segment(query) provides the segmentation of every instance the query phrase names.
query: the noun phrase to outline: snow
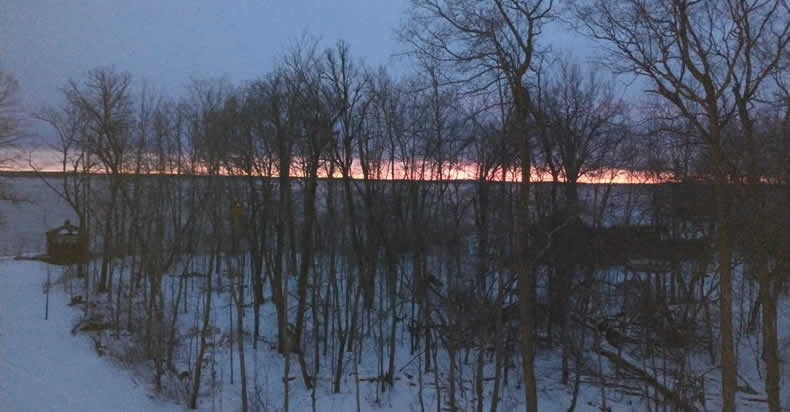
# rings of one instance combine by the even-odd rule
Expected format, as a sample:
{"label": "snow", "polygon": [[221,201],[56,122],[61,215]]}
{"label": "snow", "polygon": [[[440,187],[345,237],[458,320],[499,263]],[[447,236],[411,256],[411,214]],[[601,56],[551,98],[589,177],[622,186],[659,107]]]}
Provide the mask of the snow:
{"label": "snow", "polygon": [[[131,376],[113,364],[109,359],[97,356],[86,336],[72,336],[70,332],[72,322],[78,311],[66,306],[66,295],[53,290],[50,294],[48,320],[44,320],[45,298],[41,288],[46,283],[47,265],[43,263],[2,259],[0,263],[0,411],[30,412],[51,411],[178,411],[184,408],[173,403],[149,398],[148,389],[135,383]],[[53,281],[60,273],[60,268],[54,266],[50,269]]]}
{"label": "snow", "polygon": [[[67,306],[68,296],[61,284],[53,288],[49,298],[49,320],[44,320],[45,295],[41,292],[49,270],[53,281],[61,276],[62,268],[37,262],[0,259],[0,411],[180,411],[185,409],[183,399],[164,399],[168,394],[154,396],[149,362],[128,368],[108,355],[99,358],[89,335],[69,333],[81,311]],[[0,214],[4,215],[7,225],[0,230],[0,255],[43,252],[45,231],[73,217],[66,206],[37,178],[19,178],[12,181],[15,190],[34,202],[14,205],[0,202]],[[231,358],[228,338],[231,333],[228,310],[233,308],[225,285],[214,296],[211,325],[218,329],[217,344],[206,357],[211,360],[205,373],[198,402],[200,411],[240,411],[238,352]],[[283,357],[269,346],[277,339],[274,306],[268,301],[262,308],[262,339],[254,351],[249,339],[245,342],[246,362],[251,410],[283,410]],[[409,351],[408,340],[400,332],[396,350],[396,382],[392,389],[377,395],[376,383],[360,382],[359,393],[361,411],[419,411],[416,362],[409,363],[413,356]],[[333,347],[329,357],[323,355],[316,393],[316,411],[355,411],[357,396],[354,380],[353,355],[346,356],[340,394],[330,393]],[[559,351],[542,348],[536,360],[540,411],[567,411],[571,396],[571,388],[559,384]],[[750,402],[750,398],[764,399],[759,357],[759,338],[747,336],[738,339],[740,384],[747,381],[759,394],[753,395],[738,394],[739,410],[766,410],[765,402]],[[200,287],[189,286],[189,310],[178,320],[183,344],[176,358],[180,370],[188,370],[194,362],[194,341],[185,334],[193,326],[201,324]],[[786,384],[790,371],[790,329],[783,326],[790,323],[790,300],[783,296],[779,303],[780,360],[782,368],[782,405],[790,405],[790,391]],[[691,369],[705,376],[708,411],[720,407],[720,381],[718,369],[703,352],[689,359]],[[291,375],[297,378],[289,383],[290,411],[312,411],[311,396],[301,379],[296,356],[291,356]],[[600,411],[601,393],[596,383],[585,377],[581,386],[576,411]],[[637,411],[647,409],[637,397],[624,395],[613,388],[607,388],[607,403],[612,411]],[[503,391],[498,411],[523,410],[523,391],[512,382]],[[378,375],[374,342],[366,342],[358,372],[362,378]],[[471,410],[475,402],[469,383],[473,377],[473,366],[460,363],[458,374],[467,387],[461,400],[462,410]],[[425,410],[436,410],[433,373],[423,376]],[[753,302],[754,297],[748,288],[734,287],[739,303]],[[446,383],[447,360],[445,351],[439,352],[440,385]],[[742,330],[744,308],[735,308],[738,330]],[[177,277],[167,276],[164,289],[171,290],[177,285]],[[590,350],[585,363],[593,367],[598,364],[598,357]],[[309,348],[313,339],[308,315],[305,340]],[[621,280],[622,272],[615,270],[605,276],[614,282]],[[244,322],[248,332],[251,328],[252,314],[248,308]],[[623,353],[633,364],[643,363],[634,354]],[[234,384],[230,383],[230,359],[234,362]],[[487,362],[485,376],[493,376],[491,365]],[[166,382],[171,390],[178,381]],[[738,285],[748,284],[738,275]],[[487,383],[485,390],[490,397],[491,385]],[[194,271],[202,270],[199,261]],[[165,293],[169,305],[172,297]]]}
{"label": "snow", "polygon": [[[108,356],[98,356],[89,337],[84,334],[71,335],[71,329],[82,311],[68,306],[68,296],[62,283],[55,283],[63,273],[61,267],[33,261],[18,261],[0,257],[0,411],[24,412],[29,411],[184,411],[184,403],[154,397],[149,377],[142,373],[133,374]],[[247,344],[247,360],[251,402],[265,410],[280,410],[283,402],[282,357],[262,341],[256,352]],[[419,411],[416,362],[412,363],[399,374],[394,387],[376,399],[376,383],[360,382],[360,411]],[[198,411],[239,410],[238,368],[235,372],[236,384],[229,384],[228,347],[215,354],[218,388],[217,392],[202,391]],[[331,379],[328,365],[324,365],[316,395],[316,411],[356,411],[356,395],[352,365],[347,365],[340,394],[330,393]],[[543,377],[540,387],[542,411],[565,411],[569,402],[568,389],[548,383],[558,381],[549,371],[557,371],[556,357],[538,358],[538,369]],[[293,355],[290,375],[298,378],[289,383],[290,411],[311,411],[311,392],[305,388],[299,377],[296,359]],[[519,408],[523,401],[521,389],[511,386],[504,389],[501,409]],[[426,411],[435,409],[434,376],[429,373],[424,376],[424,399]],[[596,392],[589,387],[582,390],[577,411],[594,410]],[[376,373],[373,353],[366,351],[362,357],[369,360],[359,366],[360,376],[371,376]],[[49,295],[48,321],[44,319],[46,297],[43,292],[48,270],[54,284]],[[398,363],[402,365],[411,359],[406,345],[398,345]],[[267,322],[267,340],[273,341],[274,322]],[[440,354],[440,370],[446,370],[446,359]],[[442,374],[440,381],[444,384],[447,377]],[[471,406],[471,398],[462,402]],[[222,329],[229,327],[219,322]]]}

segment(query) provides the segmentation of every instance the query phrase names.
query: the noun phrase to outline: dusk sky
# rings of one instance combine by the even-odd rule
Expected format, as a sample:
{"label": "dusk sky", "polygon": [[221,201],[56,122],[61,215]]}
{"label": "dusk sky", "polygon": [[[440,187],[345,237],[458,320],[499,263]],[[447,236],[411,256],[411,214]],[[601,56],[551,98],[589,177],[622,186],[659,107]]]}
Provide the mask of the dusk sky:
{"label": "dusk sky", "polygon": [[108,1],[104,0],[3,0],[2,5],[2,68],[18,78],[26,103],[48,101],[58,96],[57,88],[70,78],[77,78],[96,66],[114,65],[116,69],[129,71],[137,81],[143,79],[170,92],[179,92],[192,76],[203,77],[227,76],[234,82],[252,79],[268,71],[275,59],[306,32],[319,37],[327,46],[342,38],[350,42],[355,55],[372,64],[385,64],[396,49],[393,30],[404,16],[405,1],[334,0],[330,1],[290,0],[167,0]]}
{"label": "dusk sky", "polygon": [[[138,86],[142,79],[155,88],[176,96],[182,92],[192,76],[199,78],[226,76],[235,84],[258,77],[271,70],[276,59],[305,33],[320,38],[322,47],[331,47],[339,38],[349,41],[353,55],[371,65],[390,65],[396,73],[408,63],[391,56],[404,50],[393,33],[406,17],[407,0],[154,0],[115,1],[101,0],[0,0],[0,68],[16,77],[20,85],[21,99],[26,109],[34,110],[45,104],[57,104],[60,100],[59,88],[70,78],[79,79],[88,71],[98,66],[111,66],[131,73]],[[565,27],[549,28],[544,38],[557,50],[563,49],[582,62],[593,54],[591,47]]]}

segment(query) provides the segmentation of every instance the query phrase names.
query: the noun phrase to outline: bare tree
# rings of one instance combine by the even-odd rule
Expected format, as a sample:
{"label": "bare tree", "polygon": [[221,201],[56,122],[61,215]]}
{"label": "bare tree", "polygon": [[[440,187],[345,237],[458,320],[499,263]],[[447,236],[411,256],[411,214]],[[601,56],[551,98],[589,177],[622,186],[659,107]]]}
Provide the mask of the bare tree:
{"label": "bare tree", "polygon": [[88,73],[83,83],[71,80],[66,91],[67,102],[80,110],[87,124],[80,138],[80,144],[86,151],[98,159],[104,172],[108,174],[110,199],[104,216],[102,265],[98,291],[107,291],[111,282],[110,263],[113,251],[113,216],[118,203],[118,199],[126,166],[126,157],[130,144],[130,131],[134,122],[134,115],[130,87],[131,77],[128,73],[116,71],[110,68],[97,68]]}
{"label": "bare tree", "polygon": [[222,200],[224,192],[223,183],[219,174],[226,149],[225,138],[224,106],[231,92],[230,84],[223,79],[201,80],[192,81],[186,109],[189,124],[188,128],[189,144],[192,148],[193,162],[196,166],[194,172],[204,172],[208,176],[200,190],[206,195],[195,200],[204,206],[208,220],[206,229],[209,234],[208,246],[209,253],[204,284],[205,290],[203,310],[200,329],[198,350],[192,375],[192,386],[187,406],[192,409],[197,408],[197,400],[201,385],[203,364],[212,333],[212,302],[215,291],[215,279],[221,279],[220,275],[222,246],[227,218]]}
{"label": "bare tree", "polygon": [[240,117],[238,121],[240,130],[237,141],[233,142],[236,146],[236,155],[231,161],[238,174],[242,175],[246,184],[246,190],[242,197],[248,214],[245,224],[244,237],[250,250],[250,263],[252,280],[254,312],[253,349],[257,349],[257,345],[260,334],[260,308],[264,301],[264,265],[269,239],[271,222],[273,214],[267,206],[271,204],[274,194],[274,184],[271,178],[274,174],[275,162],[273,151],[272,129],[265,115],[266,81],[255,81],[244,88]]}
{"label": "bare tree", "polygon": [[[79,141],[86,125],[82,112],[73,105],[66,104],[59,108],[46,107],[34,114],[35,118],[48,124],[55,132],[57,142],[51,146],[59,155],[60,170],[63,174],[63,184],[59,189],[50,184],[48,180],[44,180],[59,196],[66,201],[78,217],[80,225],[87,225],[88,204],[86,191],[88,175],[94,167],[90,154],[81,148]],[[31,162],[31,166],[34,170],[38,170],[37,166]]]}
{"label": "bare tree", "polygon": [[[19,123],[19,112],[18,103],[16,99],[19,87],[17,82],[12,76],[0,71],[0,168],[5,167],[12,159],[9,155],[9,151],[19,139],[20,128]],[[7,200],[14,201],[18,199],[6,185],[4,181],[0,181],[0,200]],[[2,216],[0,216],[0,223],[3,222]]]}
{"label": "bare tree", "polygon": [[[364,66],[354,60],[348,44],[340,41],[334,49],[328,49],[325,53],[326,100],[336,120],[334,127],[335,136],[331,145],[332,155],[331,160],[340,172],[343,191],[343,218],[347,225],[342,235],[344,239],[350,239],[352,248],[353,264],[359,275],[354,277],[350,274],[341,282],[335,281],[335,289],[345,285],[346,314],[344,323],[340,303],[336,300],[336,313],[338,346],[333,390],[336,394],[340,391],[340,380],[343,374],[345,352],[354,350],[354,346],[359,335],[360,298],[364,297],[365,305],[372,305],[375,262],[378,250],[375,242],[366,243],[363,238],[364,210],[359,209],[353,177],[353,165],[359,150],[354,147],[359,144],[365,131],[365,122],[370,103],[368,93],[369,83],[364,71]],[[357,283],[352,282],[354,278],[358,279]]]}
{"label": "bare tree", "polygon": [[546,132],[539,135],[545,161],[555,165],[564,179],[566,207],[573,213],[579,213],[578,180],[588,174],[595,173],[605,168],[617,168],[618,150],[626,134],[624,130],[625,114],[624,102],[615,95],[615,89],[613,83],[602,80],[593,70],[584,75],[578,64],[560,60],[556,71],[558,74],[550,82],[546,90],[542,91],[543,96],[541,109],[538,122]]}
{"label": "bare tree", "polygon": [[6,149],[19,138],[19,112],[17,98],[19,87],[15,78],[1,71],[0,72],[0,148]]}
{"label": "bare tree", "polygon": [[776,282],[768,264],[770,251],[762,245],[772,237],[765,230],[770,224],[761,206],[763,195],[760,189],[764,174],[761,170],[760,152],[767,142],[757,140],[761,137],[755,130],[756,117],[754,109],[764,87],[764,82],[780,69],[787,50],[790,45],[790,7],[786,2],[778,1],[759,2],[740,0],[730,0],[729,5],[731,19],[742,40],[743,49],[740,55],[733,56],[729,63],[737,68],[733,78],[732,93],[740,122],[744,146],[744,163],[747,183],[746,196],[746,207],[752,211],[749,227],[750,243],[755,254],[755,261],[763,319],[763,358],[766,368],[765,388],[768,396],[768,405],[771,412],[781,411],[777,324],[777,297]]}
{"label": "bare tree", "polygon": [[508,0],[494,0],[483,2],[464,0],[411,0],[412,9],[408,25],[404,31],[405,39],[419,52],[438,55],[440,59],[455,62],[467,79],[483,79],[483,85],[501,77],[505,79],[513,102],[515,135],[519,135],[520,173],[521,185],[518,219],[520,272],[519,289],[524,352],[523,357],[524,387],[527,412],[538,411],[537,394],[534,367],[535,346],[534,339],[534,314],[532,310],[535,298],[534,281],[529,271],[530,266],[528,249],[529,237],[529,193],[531,166],[531,145],[527,119],[533,111],[534,98],[525,84],[529,70],[533,69],[533,59],[538,49],[537,39],[540,35],[544,24],[552,18],[551,12],[553,4],[551,0],[522,1]]}
{"label": "bare tree", "polygon": [[[295,137],[298,156],[301,162],[304,180],[303,197],[303,220],[301,240],[301,251],[297,290],[298,303],[293,341],[301,347],[305,326],[305,318],[307,307],[307,296],[308,282],[314,262],[314,236],[316,217],[316,194],[318,186],[318,173],[327,148],[333,138],[332,127],[334,121],[333,114],[329,112],[329,106],[325,104],[321,81],[322,68],[313,47],[307,47],[296,51],[286,59],[292,92],[302,110],[298,115],[301,133]],[[315,375],[311,378],[307,369],[304,350],[298,350],[298,359],[306,388],[312,388],[315,384]],[[317,318],[311,320],[317,323]]]}
{"label": "bare tree", "polygon": [[[620,147],[625,137],[625,110],[623,102],[616,97],[613,83],[602,80],[594,71],[584,74],[578,65],[561,58],[556,65],[556,70],[547,70],[545,75],[540,75],[535,120],[539,152],[538,160],[552,176],[550,205],[548,209],[550,224],[541,235],[563,228],[553,234],[548,240],[555,244],[545,246],[553,250],[559,245],[562,249],[559,255],[550,253],[551,265],[548,274],[549,296],[548,309],[551,315],[547,320],[547,337],[551,342],[552,326],[556,318],[559,322],[562,357],[562,382],[568,385],[570,345],[568,335],[569,310],[574,297],[570,295],[575,275],[584,255],[586,246],[579,241],[582,237],[578,218],[585,212],[585,207],[579,203],[579,179],[605,170],[618,168]],[[564,187],[564,205],[558,205],[557,187]]]}
{"label": "bare tree", "polygon": [[[787,4],[781,0],[762,2],[742,0],[732,0],[721,2],[700,2],[665,0],[609,2],[597,0],[580,8],[578,18],[592,37],[608,45],[611,51],[611,61],[620,72],[632,73],[649,80],[650,93],[655,93],[676,107],[705,144],[711,158],[717,196],[717,241],[720,282],[720,317],[723,411],[734,411],[737,368],[733,339],[732,300],[732,277],[733,231],[730,214],[730,179],[735,174],[733,162],[726,156],[723,131],[739,107],[732,105],[733,95],[750,96],[763,73],[763,69],[775,65],[776,55],[787,47],[788,31]],[[768,53],[759,61],[768,66],[756,66],[752,56],[758,47],[768,47],[760,53]]]}

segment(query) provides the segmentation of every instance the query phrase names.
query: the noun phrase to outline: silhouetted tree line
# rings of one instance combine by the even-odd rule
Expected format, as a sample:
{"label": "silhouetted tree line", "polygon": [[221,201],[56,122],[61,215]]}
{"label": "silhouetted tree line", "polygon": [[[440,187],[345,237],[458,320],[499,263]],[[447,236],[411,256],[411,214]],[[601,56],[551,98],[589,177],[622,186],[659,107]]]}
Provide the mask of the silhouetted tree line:
{"label": "silhouetted tree line", "polygon": [[[720,370],[723,410],[735,410],[737,365],[735,342],[757,342],[764,389],[770,411],[781,410],[777,303],[787,293],[790,154],[790,95],[787,88],[790,27],[786,2],[591,1],[568,7],[548,1],[411,0],[412,10],[400,34],[412,54],[414,71],[399,77],[354,58],[346,42],[324,50],[306,38],[258,79],[236,85],[222,79],[193,80],[184,96],[176,99],[134,84],[129,73],[100,67],[63,86],[63,104],[36,113],[56,131],[63,174],[49,185],[71,206],[94,241],[95,261],[79,268],[94,305],[85,310],[103,313],[110,338],[130,337],[141,358],[152,362],[157,390],[177,381],[187,406],[195,409],[218,345],[237,352],[243,411],[256,406],[248,396],[247,350],[264,350],[262,306],[272,303],[276,314],[276,350],[284,355],[284,409],[288,408],[288,385],[321,386],[318,376],[331,376],[331,391],[338,393],[353,367],[356,388],[367,379],[377,386],[377,395],[392,388],[404,363],[418,362],[420,408],[497,411],[507,385],[523,385],[527,411],[538,411],[535,352],[556,355],[556,380],[571,390],[573,411],[581,384],[600,387],[600,409],[618,392],[639,396],[649,407],[702,411],[715,381],[699,359]],[[610,51],[604,57],[612,70],[640,77],[650,93],[638,106],[621,97],[616,80],[546,48],[543,31],[562,16]],[[231,331],[217,335],[218,295],[230,295]],[[362,379],[355,370],[364,357],[374,357],[378,376]],[[623,170],[645,179],[644,184],[618,185]],[[302,380],[289,381],[292,358]],[[435,399],[422,399],[426,386],[432,386]],[[410,350],[408,359],[396,350],[400,345]]]}

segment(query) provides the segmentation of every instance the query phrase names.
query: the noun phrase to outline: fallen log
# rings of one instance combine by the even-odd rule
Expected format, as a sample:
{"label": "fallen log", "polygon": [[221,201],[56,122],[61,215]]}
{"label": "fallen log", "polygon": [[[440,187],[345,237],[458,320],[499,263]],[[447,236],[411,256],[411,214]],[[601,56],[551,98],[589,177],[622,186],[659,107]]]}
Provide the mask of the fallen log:
{"label": "fallen log", "polygon": [[699,410],[694,404],[679,396],[676,392],[664,385],[638,366],[625,359],[617,353],[600,347],[593,350],[597,353],[605,357],[620,368],[626,370],[635,376],[654,387],[663,395],[665,399],[670,401],[680,409],[689,412],[699,412]]}

